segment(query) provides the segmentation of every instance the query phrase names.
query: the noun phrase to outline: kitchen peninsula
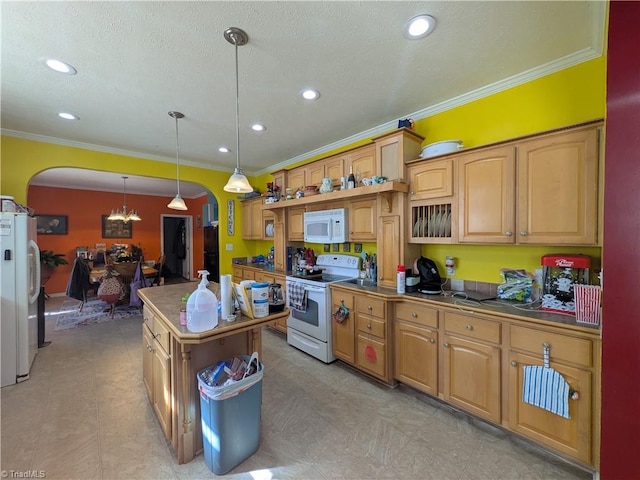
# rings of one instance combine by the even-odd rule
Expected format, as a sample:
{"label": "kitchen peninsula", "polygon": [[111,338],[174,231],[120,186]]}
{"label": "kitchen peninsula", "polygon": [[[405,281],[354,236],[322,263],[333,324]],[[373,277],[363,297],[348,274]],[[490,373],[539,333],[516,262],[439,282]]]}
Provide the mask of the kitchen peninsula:
{"label": "kitchen peninsula", "polygon": [[[242,315],[232,322],[221,320],[215,329],[197,333],[191,332],[179,322],[180,310],[184,305],[181,300],[184,295],[197,289],[198,281],[141,289],[138,293],[144,303],[143,316],[143,381],[151,403],[165,435],[171,442],[180,464],[189,462],[203,449],[200,416],[200,404],[196,374],[204,368],[235,355],[257,353],[262,357],[262,327],[287,317],[288,310],[261,318],[252,319]],[[219,297],[220,284],[209,282],[210,289]]]}

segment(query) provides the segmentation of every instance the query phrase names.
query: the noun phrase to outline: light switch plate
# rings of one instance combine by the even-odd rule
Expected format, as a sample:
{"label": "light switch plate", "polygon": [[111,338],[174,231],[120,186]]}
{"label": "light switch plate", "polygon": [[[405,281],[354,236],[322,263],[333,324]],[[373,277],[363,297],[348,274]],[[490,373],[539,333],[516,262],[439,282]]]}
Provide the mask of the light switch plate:
{"label": "light switch plate", "polygon": [[232,251],[233,249],[233,244],[231,243],[227,243],[226,246],[226,251]]}

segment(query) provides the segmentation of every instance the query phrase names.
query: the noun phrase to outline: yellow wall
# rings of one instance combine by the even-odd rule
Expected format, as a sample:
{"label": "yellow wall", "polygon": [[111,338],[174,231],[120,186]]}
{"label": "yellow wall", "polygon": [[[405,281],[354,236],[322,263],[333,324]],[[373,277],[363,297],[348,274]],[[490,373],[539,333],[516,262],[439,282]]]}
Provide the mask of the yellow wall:
{"label": "yellow wall", "polygon": [[[42,171],[55,167],[70,167],[175,180],[175,164],[101,152],[4,136],[1,140],[0,189],[3,195],[11,195],[19,203],[26,204],[28,185],[33,176]],[[203,169],[189,166],[181,165],[179,179],[202,185],[214,194],[219,204],[220,231],[220,273],[232,273],[231,264],[232,257],[245,257],[251,254],[250,249],[251,245],[244,242],[241,237],[241,202],[237,201],[237,196],[222,191],[231,173]],[[227,235],[226,211],[228,199],[235,200],[235,232],[233,236]],[[225,246],[228,242],[233,244],[233,251],[226,251]],[[185,215],[201,215],[200,211],[196,212],[186,211]]]}
{"label": "yellow wall", "polygon": [[[604,117],[605,113],[606,59],[601,57],[416,122],[415,131],[426,138],[424,144],[450,139],[462,139],[466,147],[471,147]],[[25,203],[29,180],[37,173],[48,168],[65,166],[174,179],[175,172],[173,164],[7,137],[2,137],[0,175],[0,191],[7,195],[13,195],[18,202]],[[459,266],[456,277],[471,280],[498,282],[500,267],[535,269],[539,265],[539,257],[546,253],[584,253],[594,257],[597,264],[601,256],[600,248],[587,248],[447,245],[443,246],[423,246],[422,253],[436,261],[443,268],[444,257],[449,254],[458,258]],[[186,166],[181,166],[181,179],[203,185],[215,195],[220,206],[221,234],[221,273],[230,273],[231,258],[268,253],[270,242],[243,242],[241,238],[241,203],[236,200],[235,235],[231,237],[226,234],[226,200],[237,198],[221,190],[230,174]],[[272,175],[262,175],[249,181],[263,192]],[[233,252],[227,252],[224,247],[228,242],[234,245]],[[352,148],[365,142],[359,141],[340,150]],[[323,157],[336,152],[327,152]]]}

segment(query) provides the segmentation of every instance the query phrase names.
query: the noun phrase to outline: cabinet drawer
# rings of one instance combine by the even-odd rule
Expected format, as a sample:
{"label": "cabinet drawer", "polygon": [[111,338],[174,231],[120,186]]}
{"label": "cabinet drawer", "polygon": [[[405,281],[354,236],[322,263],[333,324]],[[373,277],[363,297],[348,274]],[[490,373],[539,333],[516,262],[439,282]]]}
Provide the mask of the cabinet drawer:
{"label": "cabinet drawer", "polygon": [[555,333],[512,325],[510,328],[510,345],[512,349],[528,352],[542,358],[543,350],[543,344],[546,343],[550,345],[550,361],[554,361],[567,362],[588,367],[593,367],[593,345],[591,340],[564,335],[560,333]]}
{"label": "cabinet drawer", "polygon": [[386,322],[370,316],[358,314],[358,321],[357,319],[358,330],[362,332],[371,334],[377,337],[384,339],[385,337],[385,328]]}
{"label": "cabinet drawer", "polygon": [[386,303],[384,300],[376,298],[364,296],[357,296],[356,299],[356,308],[357,312],[362,313],[376,317],[382,319],[386,319],[386,313],[385,309]]}
{"label": "cabinet drawer", "polygon": [[446,331],[498,344],[501,342],[501,323],[488,320],[472,316],[446,312],[444,320]]}
{"label": "cabinet drawer", "polygon": [[386,346],[384,342],[377,341],[368,337],[368,336],[359,335],[357,341],[357,363],[360,368],[365,371],[386,380],[387,374],[386,363]]}
{"label": "cabinet drawer", "polygon": [[239,267],[233,267],[233,274],[232,272],[234,282],[239,283],[243,278],[243,269]]}
{"label": "cabinet drawer", "polygon": [[154,320],[155,318],[153,314],[149,308],[145,305],[143,307],[143,324],[147,326],[151,332],[154,328]]}
{"label": "cabinet drawer", "polygon": [[420,304],[408,302],[400,302],[396,304],[395,311],[395,316],[397,319],[404,320],[414,323],[434,328],[438,328],[438,310],[426,307]]}
{"label": "cabinet drawer", "polygon": [[170,352],[170,334],[168,329],[162,321],[156,319],[154,323],[154,327],[152,330],[152,334],[156,341],[160,344],[167,354],[171,353]]}
{"label": "cabinet drawer", "polygon": [[255,274],[256,272],[254,270],[244,269],[243,274],[243,280],[255,280]]}

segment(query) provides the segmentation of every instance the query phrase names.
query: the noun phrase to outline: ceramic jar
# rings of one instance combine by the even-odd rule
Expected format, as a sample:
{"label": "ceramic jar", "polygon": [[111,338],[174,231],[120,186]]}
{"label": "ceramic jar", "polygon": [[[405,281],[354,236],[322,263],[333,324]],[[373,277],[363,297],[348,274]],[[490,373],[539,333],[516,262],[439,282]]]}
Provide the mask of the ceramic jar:
{"label": "ceramic jar", "polygon": [[322,182],[319,189],[320,193],[328,193],[333,191],[332,179],[328,177],[322,178]]}

